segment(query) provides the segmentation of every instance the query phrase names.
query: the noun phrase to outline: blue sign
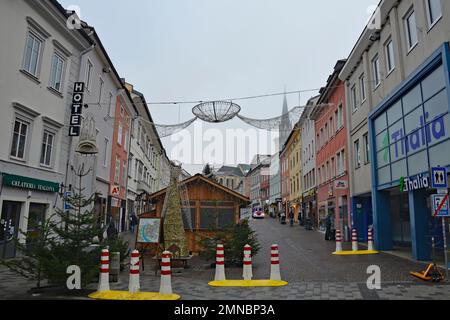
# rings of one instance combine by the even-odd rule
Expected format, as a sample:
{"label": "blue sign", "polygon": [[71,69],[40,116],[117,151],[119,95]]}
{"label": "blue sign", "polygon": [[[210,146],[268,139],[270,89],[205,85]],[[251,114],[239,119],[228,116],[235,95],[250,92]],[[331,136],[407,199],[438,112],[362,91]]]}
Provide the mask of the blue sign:
{"label": "blue sign", "polygon": [[68,202],[67,203],[67,198],[71,197],[71,192],[65,192],[64,195],[64,210],[68,210],[72,209],[72,208]]}
{"label": "blue sign", "polygon": [[447,217],[449,216],[448,195],[438,194],[440,195],[434,195],[432,196],[433,210],[433,216],[438,217]]}
{"label": "blue sign", "polygon": [[434,167],[436,168],[432,168],[431,175],[432,184],[432,188],[437,189],[447,189],[447,172],[446,168],[438,167]]}

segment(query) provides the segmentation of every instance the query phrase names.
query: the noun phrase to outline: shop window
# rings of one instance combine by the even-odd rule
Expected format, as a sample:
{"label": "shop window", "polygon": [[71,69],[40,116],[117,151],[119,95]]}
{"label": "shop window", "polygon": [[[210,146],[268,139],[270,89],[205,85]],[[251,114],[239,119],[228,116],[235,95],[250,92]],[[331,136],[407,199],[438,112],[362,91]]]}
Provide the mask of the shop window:
{"label": "shop window", "polygon": [[396,141],[390,146],[390,152],[391,160],[392,162],[405,158],[406,154],[406,150],[405,139],[400,139]]}
{"label": "shop window", "polygon": [[393,180],[391,180],[391,175],[390,166],[388,166],[378,169],[378,184],[381,185],[388,183],[389,183]]}
{"label": "shop window", "polygon": [[446,86],[445,74],[444,73],[443,68],[442,66],[437,69],[422,82],[423,97],[425,102],[427,100]]}
{"label": "shop window", "polygon": [[385,148],[389,145],[391,139],[389,139],[389,135],[386,129],[384,131],[377,135],[376,138],[376,151],[378,151]]}
{"label": "shop window", "polygon": [[444,167],[445,166],[450,165],[449,153],[450,147],[450,140],[448,140],[444,142],[433,147],[429,149],[430,161],[430,166],[433,167],[440,166]]}
{"label": "shop window", "polygon": [[385,148],[377,153],[377,167],[379,168],[384,166],[390,163],[390,155],[389,148]]}
{"label": "shop window", "polygon": [[[450,137],[449,131],[450,129],[450,115],[446,113],[446,115],[441,117],[435,118],[433,122],[427,125],[425,132],[428,139],[428,145],[431,146],[441,142],[449,137]],[[447,152],[448,154],[448,149]]]}
{"label": "shop window", "polygon": [[235,221],[234,211],[233,208],[228,208],[230,209],[219,209],[218,212],[218,227],[221,228],[228,228],[234,225]]}
{"label": "shop window", "polygon": [[397,121],[401,119],[403,116],[402,110],[402,106],[400,101],[399,100],[396,104],[389,108],[388,112],[387,110],[388,121],[388,125],[392,125],[393,124]]}
{"label": "shop window", "polygon": [[405,123],[405,134],[409,134],[421,127],[421,120],[423,123],[423,117],[424,117],[422,108],[418,108],[406,116],[405,117],[404,119]]}
{"label": "shop window", "polygon": [[406,159],[402,159],[404,160],[401,160],[392,164],[392,181],[396,181],[400,179],[401,177],[405,177],[408,176],[406,161]]}
{"label": "shop window", "polygon": [[408,165],[409,173],[408,171],[409,176],[411,176],[419,174],[429,170],[428,165],[428,157],[426,149],[425,151],[420,152],[415,154],[408,157]]}
{"label": "shop window", "polygon": [[413,110],[422,103],[422,97],[421,92],[420,85],[418,85],[404,96],[402,100],[403,104],[403,110],[405,115],[412,111]]}
{"label": "shop window", "polygon": [[375,134],[378,134],[387,128],[386,115],[386,113],[382,113],[380,116],[375,119],[374,124]]}
{"label": "shop window", "polygon": [[444,90],[426,102],[424,106],[425,108],[425,112],[427,113],[426,122],[429,123],[431,122],[439,116],[445,114],[449,111],[449,107],[447,95],[447,92],[448,91]]}

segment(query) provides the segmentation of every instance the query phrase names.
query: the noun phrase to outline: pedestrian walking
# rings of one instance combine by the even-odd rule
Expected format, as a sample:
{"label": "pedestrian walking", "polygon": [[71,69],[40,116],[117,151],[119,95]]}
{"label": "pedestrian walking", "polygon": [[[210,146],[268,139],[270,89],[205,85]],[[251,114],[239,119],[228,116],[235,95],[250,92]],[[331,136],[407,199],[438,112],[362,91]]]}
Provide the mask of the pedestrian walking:
{"label": "pedestrian walking", "polygon": [[130,216],[130,230],[133,234],[135,232],[135,228],[138,222],[137,219],[136,215],[133,212]]}
{"label": "pedestrian walking", "polygon": [[288,218],[290,221],[290,226],[292,227],[294,223],[294,212],[292,208],[291,208],[289,212]]}

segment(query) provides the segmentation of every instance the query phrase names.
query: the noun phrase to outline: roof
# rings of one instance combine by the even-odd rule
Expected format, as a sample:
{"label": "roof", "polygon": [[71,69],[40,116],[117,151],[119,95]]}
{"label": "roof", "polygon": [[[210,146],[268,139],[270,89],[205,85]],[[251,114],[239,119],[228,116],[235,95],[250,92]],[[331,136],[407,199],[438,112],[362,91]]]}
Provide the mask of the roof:
{"label": "roof", "polygon": [[244,176],[243,175],[243,173],[241,169],[237,167],[227,166],[222,166],[216,173],[216,174],[221,175],[232,175],[240,177]]}
{"label": "roof", "polygon": [[[250,202],[249,198],[222,185],[212,180],[205,177],[201,174],[197,174],[180,182],[180,185],[185,185],[195,181],[202,181],[207,183],[227,193],[236,198],[238,198],[242,201],[246,202]],[[168,188],[164,188],[164,189],[152,194],[148,197],[152,198],[150,199],[158,197],[166,193],[167,189]]]}

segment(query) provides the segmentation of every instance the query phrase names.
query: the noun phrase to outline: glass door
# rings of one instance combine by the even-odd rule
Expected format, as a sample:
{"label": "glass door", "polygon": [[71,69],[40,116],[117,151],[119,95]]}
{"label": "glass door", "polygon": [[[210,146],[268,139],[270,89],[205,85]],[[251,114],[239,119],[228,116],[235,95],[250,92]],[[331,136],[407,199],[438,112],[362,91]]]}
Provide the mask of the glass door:
{"label": "glass door", "polygon": [[15,257],[16,251],[16,247],[14,239],[18,234],[19,223],[22,204],[21,202],[3,201],[2,211],[1,215],[0,224],[0,256],[4,259],[11,258]]}

